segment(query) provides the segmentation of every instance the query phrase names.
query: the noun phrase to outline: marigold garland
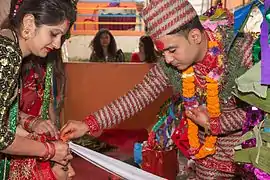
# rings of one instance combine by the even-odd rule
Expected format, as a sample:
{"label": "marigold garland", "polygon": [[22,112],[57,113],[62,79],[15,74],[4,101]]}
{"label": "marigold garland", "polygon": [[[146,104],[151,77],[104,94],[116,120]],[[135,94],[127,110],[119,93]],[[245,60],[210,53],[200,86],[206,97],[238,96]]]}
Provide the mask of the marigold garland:
{"label": "marigold garland", "polygon": [[[215,144],[216,144],[217,137],[212,135],[206,135],[204,144],[201,144],[199,140],[198,133],[199,129],[197,125],[191,120],[187,118],[188,128],[188,136],[190,147],[190,152],[196,159],[200,159],[210,155],[214,154],[216,150]],[[218,83],[218,81],[215,74],[211,74],[206,76],[206,105],[208,113],[210,117],[210,121],[217,121],[221,113],[220,110]],[[190,67],[182,73],[182,78],[183,96],[185,109],[193,108],[199,105],[196,99],[195,92],[195,75],[193,67]],[[209,41],[209,48],[218,48],[218,42],[214,41]],[[218,54],[217,58],[219,67],[222,66],[222,60],[223,56]]]}
{"label": "marigold garland", "polygon": [[[183,92],[183,96],[185,101],[184,104],[186,108],[187,106],[192,105],[187,102],[192,102],[192,99],[195,95],[195,86],[194,82],[195,80],[194,75],[194,71],[193,67],[189,67],[188,69],[183,72],[182,76]],[[197,149],[201,146],[200,145],[198,137],[194,136],[194,134],[198,134],[198,127],[192,120],[188,119],[187,118],[188,126],[188,135],[189,143],[192,148]],[[193,106],[196,106],[194,99],[193,100]]]}

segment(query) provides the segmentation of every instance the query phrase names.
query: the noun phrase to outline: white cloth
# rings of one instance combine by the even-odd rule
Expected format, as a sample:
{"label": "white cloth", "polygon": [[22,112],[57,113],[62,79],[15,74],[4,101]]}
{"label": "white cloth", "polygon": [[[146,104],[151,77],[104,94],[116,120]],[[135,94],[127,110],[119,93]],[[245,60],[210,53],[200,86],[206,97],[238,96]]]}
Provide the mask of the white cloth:
{"label": "white cloth", "polygon": [[70,142],[69,145],[71,151],[91,163],[111,173],[121,177],[122,178],[129,180],[165,180],[165,179],[152,174],[135,167],[118,160],[112,158],[94,151],[81,146]]}

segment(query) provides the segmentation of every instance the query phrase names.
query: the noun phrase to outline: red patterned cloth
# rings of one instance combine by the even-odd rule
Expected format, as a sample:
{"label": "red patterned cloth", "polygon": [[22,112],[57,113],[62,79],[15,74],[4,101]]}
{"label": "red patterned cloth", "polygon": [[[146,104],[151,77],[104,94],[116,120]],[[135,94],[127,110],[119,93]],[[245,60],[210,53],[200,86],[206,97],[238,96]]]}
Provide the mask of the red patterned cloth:
{"label": "red patterned cloth", "polygon": [[179,126],[176,128],[172,136],[172,139],[175,144],[177,147],[185,157],[189,158],[189,153],[188,151],[190,148],[187,133],[187,123],[186,119],[182,119],[180,122]]}
{"label": "red patterned cloth", "polygon": [[[52,171],[51,166],[49,161],[44,162],[40,161],[36,158],[22,157],[17,156],[12,158],[10,166],[9,180],[56,180],[56,179]],[[43,91],[44,90],[43,85],[45,83],[39,82],[39,77],[41,74],[45,78],[45,72],[43,68],[40,74],[35,73],[34,69],[32,68],[27,76],[23,80],[23,84],[22,93],[20,101],[20,111],[33,116],[39,116],[42,103]],[[43,135],[29,134],[28,138],[42,142],[54,140]]]}
{"label": "red patterned cloth", "polygon": [[21,90],[22,93],[20,101],[20,111],[33,116],[39,116],[42,103],[43,92],[44,90],[43,85],[44,83],[40,80],[39,76],[45,77],[45,72],[44,68],[42,68],[40,74],[36,73],[35,74],[34,68],[31,68],[29,71],[27,76],[23,78],[23,87]]}
{"label": "red patterned cloth", "polygon": [[[51,166],[49,161],[44,162],[40,161],[36,158],[31,158],[27,157],[15,156],[17,157],[13,157],[11,161],[10,166],[9,180],[56,180],[56,179],[53,172],[52,171]],[[55,140],[53,139],[48,139],[47,137],[43,135],[29,134],[28,138],[39,141],[43,142],[49,140]]]}
{"label": "red patterned cloth", "polygon": [[161,151],[145,148],[142,152],[143,160],[142,165],[142,169],[146,171],[154,174],[167,179],[168,180],[174,180],[178,173],[178,169],[177,152],[175,149],[168,151]]}

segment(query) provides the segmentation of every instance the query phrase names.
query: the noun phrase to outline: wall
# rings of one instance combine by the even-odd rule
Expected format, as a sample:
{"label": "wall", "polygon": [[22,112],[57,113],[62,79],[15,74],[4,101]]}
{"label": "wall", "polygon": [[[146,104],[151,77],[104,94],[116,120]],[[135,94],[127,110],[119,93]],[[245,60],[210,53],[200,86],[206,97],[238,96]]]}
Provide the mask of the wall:
{"label": "wall", "polygon": [[[67,75],[67,88],[62,122],[72,119],[75,120],[83,120],[86,116],[102,107],[118,97],[124,94],[136,84],[140,82],[143,78],[143,77],[153,65],[151,64],[145,64],[137,63],[139,64],[123,63],[124,64],[116,63],[66,63],[65,68]],[[129,129],[146,128],[150,129],[156,121],[156,115],[164,101],[170,97],[172,92],[169,87],[164,93],[162,93],[158,99],[141,112],[136,115],[119,126],[121,128]]]}

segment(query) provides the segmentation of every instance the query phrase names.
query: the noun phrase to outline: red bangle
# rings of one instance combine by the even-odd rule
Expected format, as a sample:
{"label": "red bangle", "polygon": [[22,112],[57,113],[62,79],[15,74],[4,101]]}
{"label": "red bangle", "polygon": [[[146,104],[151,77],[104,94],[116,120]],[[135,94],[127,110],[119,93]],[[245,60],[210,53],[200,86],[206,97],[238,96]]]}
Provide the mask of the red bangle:
{"label": "red bangle", "polygon": [[25,119],[24,124],[25,125],[23,125],[25,130],[29,132],[32,132],[32,127],[33,123],[37,120],[35,116],[29,116]]}
{"label": "red bangle", "polygon": [[44,161],[46,161],[50,155],[50,149],[49,151],[50,147],[49,149],[49,143],[45,142],[46,143],[43,143],[46,149],[46,150],[43,156],[40,157],[39,160]]}
{"label": "red bangle", "polygon": [[89,128],[89,134],[91,135],[100,131],[100,127],[98,123],[97,122],[97,121],[94,116],[90,115],[91,116],[87,116],[85,119],[85,122]]}
{"label": "red bangle", "polygon": [[51,147],[51,150],[49,159],[52,159],[55,155],[56,149],[55,148],[55,144],[53,143],[49,143]]}
{"label": "red bangle", "polygon": [[52,143],[46,142],[44,143],[43,143],[46,148],[46,152],[45,153],[42,157],[38,158],[42,161],[47,161],[51,159],[55,156],[56,148],[55,150],[55,145]]}

